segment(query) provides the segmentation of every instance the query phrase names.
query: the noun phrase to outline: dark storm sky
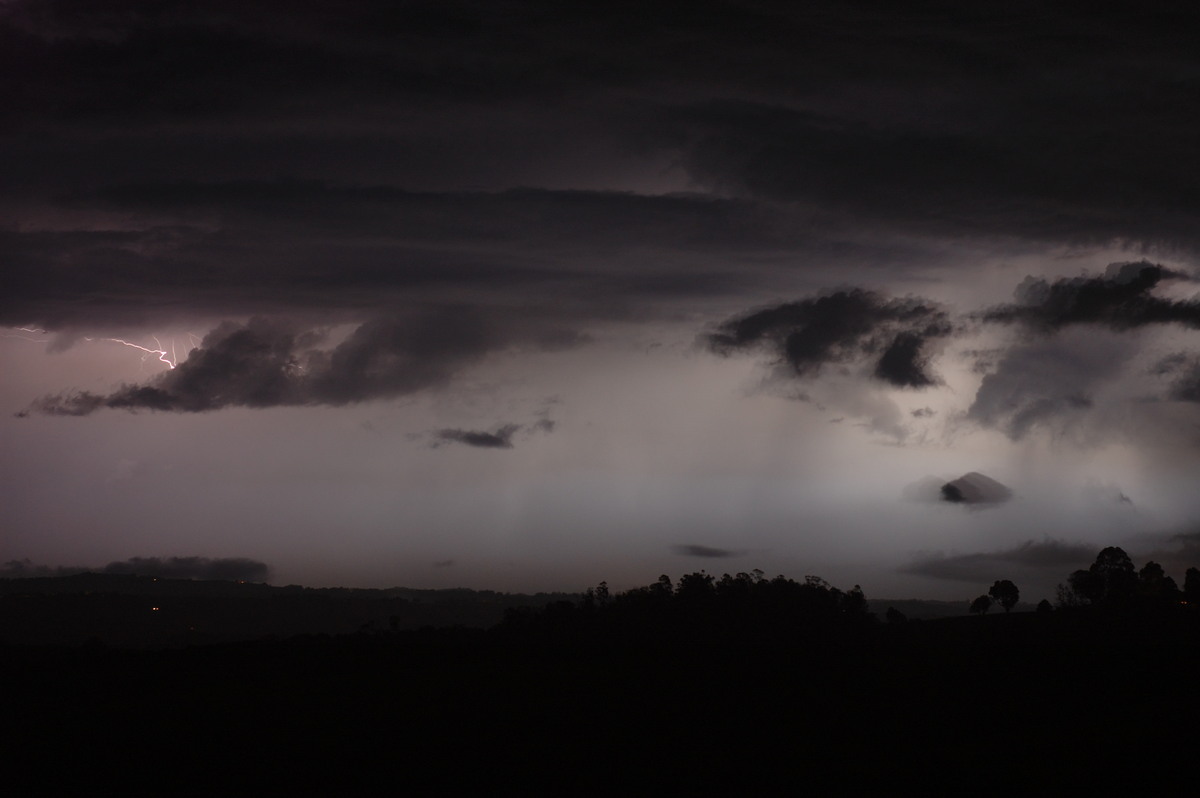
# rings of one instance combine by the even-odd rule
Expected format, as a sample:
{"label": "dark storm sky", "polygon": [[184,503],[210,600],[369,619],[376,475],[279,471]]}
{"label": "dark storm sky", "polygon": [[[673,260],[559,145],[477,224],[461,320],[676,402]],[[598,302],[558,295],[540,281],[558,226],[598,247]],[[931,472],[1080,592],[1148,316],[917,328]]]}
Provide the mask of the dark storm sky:
{"label": "dark storm sky", "polygon": [[[275,582],[539,589],[647,583],[663,572],[763,570],[863,585],[869,595],[960,597],[1007,577],[1041,595],[1109,543],[1160,561],[1177,577],[1197,560],[1200,459],[1200,156],[1191,119],[1200,114],[1199,12],[1182,3],[1142,3],[1118,13],[1081,3],[892,3],[108,2],[0,2],[0,399],[0,476],[4,481],[0,558],[52,565],[97,565],[139,557],[245,558],[268,564]],[[1011,500],[982,509],[923,500],[923,486],[975,471],[1011,487]]]}

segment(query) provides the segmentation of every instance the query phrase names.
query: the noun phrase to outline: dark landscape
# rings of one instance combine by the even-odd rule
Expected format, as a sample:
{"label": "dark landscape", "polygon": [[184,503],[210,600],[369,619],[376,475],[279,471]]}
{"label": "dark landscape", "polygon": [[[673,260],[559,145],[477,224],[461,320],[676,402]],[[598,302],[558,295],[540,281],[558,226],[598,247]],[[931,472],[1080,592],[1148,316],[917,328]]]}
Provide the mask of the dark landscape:
{"label": "dark landscape", "polygon": [[[995,611],[929,620],[909,619],[893,607],[875,614],[859,589],[843,591],[814,576],[798,581],[754,572],[716,578],[701,571],[611,595],[604,584],[574,596],[513,596],[478,591],[328,590],[91,574],[0,581],[11,759],[5,781],[14,794],[144,795],[523,794],[743,794],[787,792],[984,795],[1154,794],[1188,779],[1198,701],[1193,683],[1200,646],[1200,571],[1191,568],[1183,591],[1149,564],[1137,572],[1124,551],[1106,548],[1091,568],[1068,575],[1055,608],[1045,601],[1036,611]],[[208,625],[212,643],[178,633],[179,623]],[[83,643],[47,643],[88,633]]]}

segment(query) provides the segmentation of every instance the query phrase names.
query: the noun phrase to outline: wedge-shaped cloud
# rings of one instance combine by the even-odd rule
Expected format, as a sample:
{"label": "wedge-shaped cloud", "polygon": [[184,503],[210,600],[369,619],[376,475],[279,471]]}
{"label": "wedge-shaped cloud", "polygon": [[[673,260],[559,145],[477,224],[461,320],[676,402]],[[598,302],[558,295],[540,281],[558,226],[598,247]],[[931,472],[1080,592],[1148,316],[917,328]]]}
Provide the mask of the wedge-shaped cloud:
{"label": "wedge-shaped cloud", "polygon": [[971,472],[943,484],[940,489],[941,500],[951,503],[986,506],[998,504],[1008,501],[1012,496],[1012,490],[996,480],[977,472]]}

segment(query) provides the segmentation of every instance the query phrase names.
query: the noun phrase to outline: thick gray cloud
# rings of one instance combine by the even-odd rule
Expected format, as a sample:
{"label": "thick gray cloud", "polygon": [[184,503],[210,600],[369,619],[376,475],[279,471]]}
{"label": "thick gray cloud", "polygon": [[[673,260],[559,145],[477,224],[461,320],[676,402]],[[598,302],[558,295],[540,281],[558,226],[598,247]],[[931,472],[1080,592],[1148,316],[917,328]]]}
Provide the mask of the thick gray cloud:
{"label": "thick gray cloud", "polygon": [[866,359],[874,360],[873,376],[895,387],[922,388],[936,384],[936,376],[929,371],[927,343],[947,337],[953,331],[948,315],[932,303],[917,299],[888,299],[862,289],[852,289],[768,308],[726,321],[706,337],[710,347],[721,354],[762,347],[789,364],[798,376],[816,376],[823,365],[853,362]]}
{"label": "thick gray cloud", "polygon": [[1080,543],[1072,544],[1048,538],[1040,542],[1029,540],[1013,548],[998,551],[947,556],[942,554],[921,557],[901,569],[905,573],[915,574],[940,579],[967,582],[986,582],[1000,578],[1009,578],[1010,571],[1029,569],[1062,571],[1063,578],[1073,570],[1086,566],[1094,557],[1098,547]]}

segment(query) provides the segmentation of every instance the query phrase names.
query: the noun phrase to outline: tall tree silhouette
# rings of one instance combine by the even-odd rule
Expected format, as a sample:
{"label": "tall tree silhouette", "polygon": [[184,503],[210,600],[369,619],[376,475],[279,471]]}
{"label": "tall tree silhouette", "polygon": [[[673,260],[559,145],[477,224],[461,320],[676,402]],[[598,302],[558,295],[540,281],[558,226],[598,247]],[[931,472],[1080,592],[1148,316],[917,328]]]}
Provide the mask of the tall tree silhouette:
{"label": "tall tree silhouette", "polygon": [[1126,604],[1132,599],[1138,584],[1136,569],[1125,551],[1118,547],[1107,547],[1100,552],[1089,569],[1076,571],[1068,579],[1071,588],[1076,594],[1092,604],[1113,606]]}

